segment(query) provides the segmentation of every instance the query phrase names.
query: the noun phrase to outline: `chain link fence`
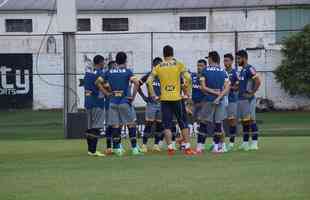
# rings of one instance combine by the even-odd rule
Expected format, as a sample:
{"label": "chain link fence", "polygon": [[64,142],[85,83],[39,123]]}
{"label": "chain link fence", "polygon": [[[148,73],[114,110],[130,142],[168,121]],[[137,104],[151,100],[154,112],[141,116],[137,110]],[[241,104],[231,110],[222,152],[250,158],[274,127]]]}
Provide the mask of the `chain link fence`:
{"label": "chain link fence", "polygon": [[[258,31],[224,32],[148,32],[126,33],[102,33],[76,34],[76,64],[77,74],[69,74],[77,77],[76,90],[76,98],[77,106],[81,111],[84,106],[84,89],[80,84],[85,72],[85,67],[91,63],[93,57],[98,54],[103,55],[107,61],[112,61],[118,51],[125,51],[128,56],[128,67],[133,69],[137,76],[141,76],[151,70],[151,59],[162,55],[162,47],[168,44],[174,47],[176,58],[184,62],[190,71],[195,71],[197,60],[205,57],[212,50],[217,50],[222,57],[226,53],[234,53],[239,49],[247,49],[249,56],[249,62],[256,67],[262,78],[262,86],[258,92],[259,99],[268,100],[262,107],[271,106],[278,109],[293,109],[307,105],[308,99],[301,97],[291,97],[284,92],[274,78],[273,71],[281,62],[281,47],[279,43],[278,34],[282,35],[298,31],[296,30],[283,30],[281,31]],[[47,132],[57,133],[57,137],[62,137],[62,111],[64,107],[64,62],[63,39],[62,34],[39,34],[33,35],[29,34],[21,35],[0,35],[1,79],[0,95],[1,105],[0,134],[20,134],[24,132],[32,132],[37,133],[36,137],[40,138],[40,134]],[[139,96],[136,101],[134,106],[143,108],[145,104]],[[38,112],[33,111],[45,110]]]}

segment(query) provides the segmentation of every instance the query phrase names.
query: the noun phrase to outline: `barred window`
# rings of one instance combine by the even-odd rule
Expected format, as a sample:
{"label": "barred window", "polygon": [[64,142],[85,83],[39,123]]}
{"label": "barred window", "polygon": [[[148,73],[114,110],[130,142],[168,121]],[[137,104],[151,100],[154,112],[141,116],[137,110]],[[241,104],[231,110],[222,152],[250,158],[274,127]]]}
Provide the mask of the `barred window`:
{"label": "barred window", "polygon": [[6,19],[5,22],[6,28],[6,32],[33,32],[33,28],[32,19]]}
{"label": "barred window", "polygon": [[78,31],[91,31],[91,20],[88,18],[82,18],[78,19],[77,23],[77,27]]}
{"label": "barred window", "polygon": [[206,17],[204,16],[200,16],[196,17],[180,17],[180,30],[206,30]]}
{"label": "barred window", "polygon": [[103,31],[127,31],[129,30],[128,19],[129,18],[103,18],[102,22],[103,24]]}

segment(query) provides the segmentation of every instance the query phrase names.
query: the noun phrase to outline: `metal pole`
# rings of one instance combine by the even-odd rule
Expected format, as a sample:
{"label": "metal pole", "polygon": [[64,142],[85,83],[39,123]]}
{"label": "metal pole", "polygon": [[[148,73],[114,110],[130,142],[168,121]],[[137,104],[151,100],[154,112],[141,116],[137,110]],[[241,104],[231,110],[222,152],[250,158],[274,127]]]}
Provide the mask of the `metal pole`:
{"label": "metal pole", "polygon": [[152,67],[152,62],[154,58],[154,54],[153,50],[154,44],[154,42],[153,38],[154,40],[153,35],[155,33],[151,32],[151,65]]}
{"label": "metal pole", "polygon": [[[234,32],[235,46],[235,56],[239,48],[238,45],[238,38],[239,40],[238,35],[238,31],[236,31]],[[235,69],[238,70],[238,66],[236,58],[235,61]]]}
{"label": "metal pole", "polygon": [[66,33],[63,33],[63,37],[64,57],[64,131],[66,139],[68,136],[68,129],[67,131],[68,123],[68,113],[75,113],[78,111],[77,108],[77,93],[76,70],[76,50],[75,33],[71,33],[70,32]]}

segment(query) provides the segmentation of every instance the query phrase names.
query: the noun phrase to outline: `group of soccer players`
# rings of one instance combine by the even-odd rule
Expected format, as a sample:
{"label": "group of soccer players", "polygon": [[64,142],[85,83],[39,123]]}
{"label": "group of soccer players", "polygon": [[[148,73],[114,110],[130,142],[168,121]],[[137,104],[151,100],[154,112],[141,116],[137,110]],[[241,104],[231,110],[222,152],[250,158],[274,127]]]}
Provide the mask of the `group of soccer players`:
{"label": "group of soccer players", "polygon": [[[103,156],[113,154],[123,156],[125,151],[121,141],[123,129],[127,129],[130,137],[132,155],[142,155],[150,150],[148,146],[148,138],[154,134],[154,144],[152,151],[158,152],[162,150],[162,144],[165,139],[167,146],[167,151],[170,156],[176,153],[176,140],[185,155],[201,154],[207,148],[216,153],[228,152],[234,149],[235,138],[240,120],[243,130],[243,141],[239,148],[241,150],[258,150],[258,130],[255,118],[255,109],[256,103],[255,94],[259,88],[261,83],[254,67],[248,64],[248,56],[245,50],[238,51],[236,55],[236,62],[241,68],[240,73],[234,66],[234,58],[232,54],[224,54],[224,67],[220,66],[220,55],[215,51],[209,52],[207,59],[202,59],[197,62],[197,72],[189,72],[183,63],[174,58],[174,49],[168,45],[163,48],[163,58],[158,57],[153,60],[152,69],[140,79],[136,78],[131,69],[127,68],[127,56],[123,51],[116,54],[115,62],[108,63],[108,68],[105,68],[105,59],[99,55],[95,56],[93,60],[93,67],[87,68],[84,80],[85,94],[85,106],[88,116],[88,127],[86,134],[89,156]],[[141,146],[137,142],[136,114],[133,103],[138,93],[146,103],[145,122]],[[188,115],[193,117],[194,121],[199,124],[196,149],[191,147]],[[107,148],[105,154],[97,150],[98,140],[103,130],[106,136]],[[226,145],[223,127],[224,122],[228,127],[229,144]],[[212,138],[212,144],[206,147],[206,137]],[[145,83],[148,94],[143,93],[142,88]],[[176,129],[180,129],[180,136],[176,139]]]}

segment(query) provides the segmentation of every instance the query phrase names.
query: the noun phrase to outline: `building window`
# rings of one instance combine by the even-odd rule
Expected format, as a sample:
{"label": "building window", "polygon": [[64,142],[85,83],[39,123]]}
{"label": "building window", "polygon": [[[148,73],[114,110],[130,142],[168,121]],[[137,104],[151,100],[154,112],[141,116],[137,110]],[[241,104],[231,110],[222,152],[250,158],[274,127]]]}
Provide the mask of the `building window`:
{"label": "building window", "polygon": [[200,16],[196,17],[180,17],[180,30],[206,30],[206,17],[204,16]]}
{"label": "building window", "polygon": [[128,19],[129,18],[103,18],[102,22],[103,24],[103,31],[127,31],[129,30]]}
{"label": "building window", "polygon": [[88,18],[80,18],[82,19],[78,19],[77,24],[78,22],[77,27],[78,31],[91,31],[91,20]]}
{"label": "building window", "polygon": [[294,8],[288,9],[282,8],[284,9],[276,9],[276,31],[277,29],[276,36],[276,43],[280,44],[281,43],[282,43],[284,39],[292,33],[297,32],[295,31],[278,31],[281,30],[297,30],[302,29],[305,25],[309,23],[310,19],[310,8]]}
{"label": "building window", "polygon": [[33,28],[32,19],[6,19],[6,32],[33,32]]}

